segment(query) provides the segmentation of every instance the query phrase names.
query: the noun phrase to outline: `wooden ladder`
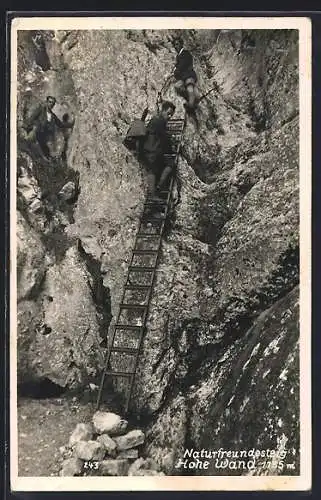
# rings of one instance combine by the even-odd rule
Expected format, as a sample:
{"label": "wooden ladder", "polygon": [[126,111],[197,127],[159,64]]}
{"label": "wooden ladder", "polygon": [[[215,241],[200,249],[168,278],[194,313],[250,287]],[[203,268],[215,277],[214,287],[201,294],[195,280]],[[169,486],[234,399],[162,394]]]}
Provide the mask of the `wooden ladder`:
{"label": "wooden ladder", "polygon": [[[117,318],[109,344],[98,394],[96,407],[97,411],[101,404],[102,394],[106,377],[121,379],[125,381],[126,388],[125,393],[125,406],[124,411],[127,415],[129,406],[142,343],[146,329],[146,325],[161,248],[162,239],[167,218],[170,208],[175,174],[170,177],[167,190],[162,191],[159,196],[163,201],[155,202],[150,199],[146,199],[137,234],[124,288]],[[186,117],[182,119],[170,120],[167,124],[167,131],[172,143],[173,154],[165,155],[165,165],[172,165],[175,172],[178,162],[185,124]],[[152,210],[157,205],[164,210],[157,218]]]}

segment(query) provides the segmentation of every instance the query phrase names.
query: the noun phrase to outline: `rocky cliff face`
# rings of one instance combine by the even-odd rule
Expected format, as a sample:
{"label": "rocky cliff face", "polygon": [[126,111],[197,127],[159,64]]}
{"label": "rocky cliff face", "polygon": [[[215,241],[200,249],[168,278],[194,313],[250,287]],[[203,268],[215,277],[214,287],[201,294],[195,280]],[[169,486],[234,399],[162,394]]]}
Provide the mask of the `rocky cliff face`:
{"label": "rocky cliff face", "polygon": [[[134,394],[134,409],[147,429],[146,451],[155,457],[164,471],[174,474],[174,465],[186,447],[239,449],[288,447],[298,450],[298,204],[298,37],[296,31],[253,31],[245,37],[240,32],[196,31],[184,31],[185,43],[192,49],[201,92],[211,91],[200,103],[196,119],[188,118],[179,168],[182,199],[171,219],[162,252]],[[106,334],[118,306],[144,198],[144,175],[135,159],[121,143],[131,120],[139,116],[147,104],[153,113],[157,94],[173,64],[175,55],[172,43],[173,31],[92,31],[43,33],[48,60],[35,49],[29,33],[19,37],[19,118],[23,112],[23,103],[51,94],[57,97],[57,116],[72,111],[77,121],[67,138],[58,134],[52,147],[59,159],[56,164],[44,166],[18,143],[18,197],[19,381],[49,379],[63,387],[80,388],[96,378],[103,363],[99,336]],[[177,117],[183,115],[182,104],[171,86],[164,97],[175,101]],[[207,473],[215,476],[221,472],[213,466]],[[105,296],[103,308],[96,296]]]}

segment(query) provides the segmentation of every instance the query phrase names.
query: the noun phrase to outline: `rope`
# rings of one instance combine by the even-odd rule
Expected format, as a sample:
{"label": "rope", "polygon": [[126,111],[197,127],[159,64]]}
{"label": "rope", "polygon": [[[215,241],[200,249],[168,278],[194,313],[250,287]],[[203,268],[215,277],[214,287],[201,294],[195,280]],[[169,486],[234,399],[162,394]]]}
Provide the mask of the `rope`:
{"label": "rope", "polygon": [[162,95],[165,89],[166,87],[167,89],[168,84],[172,77],[176,66],[176,62],[175,64],[171,70],[169,75],[165,80],[165,81],[160,90],[157,94],[157,98],[156,103],[158,113],[159,111],[159,105],[162,101]]}
{"label": "rope", "polygon": [[216,83],[215,84],[215,85],[200,97],[199,102],[204,99],[207,95],[216,90],[217,90],[218,87]]}
{"label": "rope", "polygon": [[169,75],[165,81],[160,91],[160,94],[162,94],[162,93],[167,85],[168,85],[168,83],[172,77],[174,73],[174,71],[176,67],[176,63],[175,63],[171,70]]}

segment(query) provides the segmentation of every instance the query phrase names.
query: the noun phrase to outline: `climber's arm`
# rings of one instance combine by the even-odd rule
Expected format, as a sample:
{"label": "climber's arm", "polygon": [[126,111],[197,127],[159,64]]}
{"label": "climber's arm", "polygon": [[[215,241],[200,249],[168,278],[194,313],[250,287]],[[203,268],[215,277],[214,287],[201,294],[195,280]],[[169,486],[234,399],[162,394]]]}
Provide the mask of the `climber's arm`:
{"label": "climber's arm", "polygon": [[74,117],[69,123],[68,118],[68,114],[66,119],[64,114],[63,121],[61,121],[53,112],[53,116],[56,124],[58,128],[66,129],[67,128],[72,128],[74,125],[75,121]]}

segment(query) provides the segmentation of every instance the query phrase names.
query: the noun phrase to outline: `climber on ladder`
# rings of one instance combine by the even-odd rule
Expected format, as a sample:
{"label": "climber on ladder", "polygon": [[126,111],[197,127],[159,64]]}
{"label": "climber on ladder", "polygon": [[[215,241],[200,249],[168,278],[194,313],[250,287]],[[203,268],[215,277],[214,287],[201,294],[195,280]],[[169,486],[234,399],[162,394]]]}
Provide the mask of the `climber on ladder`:
{"label": "climber on ladder", "polygon": [[166,167],[164,155],[171,153],[171,143],[167,133],[166,125],[169,119],[174,115],[175,109],[175,105],[169,101],[163,101],[160,112],[151,119],[147,125],[146,130],[146,135],[142,146],[141,159],[146,171],[147,179],[147,198],[156,202],[163,201],[158,195],[165,185],[172,171],[172,167],[168,165]]}

